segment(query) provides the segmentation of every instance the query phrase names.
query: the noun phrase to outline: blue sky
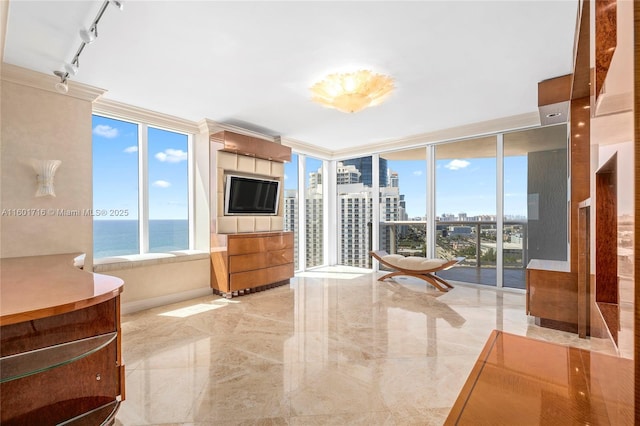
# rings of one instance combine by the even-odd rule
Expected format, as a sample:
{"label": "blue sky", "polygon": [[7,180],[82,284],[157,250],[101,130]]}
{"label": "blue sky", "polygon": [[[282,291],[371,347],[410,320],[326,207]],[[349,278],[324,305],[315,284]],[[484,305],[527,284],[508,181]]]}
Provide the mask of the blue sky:
{"label": "blue sky", "polygon": [[[469,216],[485,214],[496,215],[496,158],[472,158],[470,159],[449,159],[436,161],[436,214],[452,213],[456,216],[463,211]],[[395,161],[389,160],[387,164],[389,169],[398,173],[399,179],[400,193],[405,195],[407,211],[410,218],[424,216],[426,208],[426,162],[422,160],[411,160]],[[527,202],[527,156],[505,157],[504,172],[504,213],[508,216],[526,216]],[[297,188],[297,156],[293,155],[292,162],[285,165],[285,188]],[[319,160],[307,158],[307,172],[317,170],[321,164]]]}
{"label": "blue sky", "polygon": [[[137,124],[96,116],[93,120],[94,186],[94,209],[128,209],[129,217],[100,217],[100,219],[136,219],[138,215],[138,157]],[[188,219],[187,135],[149,127],[149,199],[150,219]],[[447,213],[457,215],[462,212],[470,216],[485,214],[495,215],[496,164],[494,158],[472,158],[438,160],[436,166],[436,212],[438,216]],[[410,218],[424,216],[426,207],[426,163],[422,160],[389,161],[388,167],[399,174],[400,193],[405,195],[407,211]],[[504,207],[505,215],[515,215],[526,216],[527,198],[526,193],[527,161],[525,156],[506,158],[504,168],[505,196]],[[293,154],[292,162],[285,164],[285,189],[297,188],[297,155]],[[321,161],[307,156],[307,172],[316,171],[321,165]]]}
{"label": "blue sky", "polygon": [[[93,151],[94,209],[119,210],[129,210],[129,216],[102,216],[98,219],[125,219],[134,220],[138,218],[138,126],[135,124],[93,115]],[[186,135],[149,127],[148,132],[149,214],[149,219],[188,219],[188,178],[187,143],[188,139]]]}

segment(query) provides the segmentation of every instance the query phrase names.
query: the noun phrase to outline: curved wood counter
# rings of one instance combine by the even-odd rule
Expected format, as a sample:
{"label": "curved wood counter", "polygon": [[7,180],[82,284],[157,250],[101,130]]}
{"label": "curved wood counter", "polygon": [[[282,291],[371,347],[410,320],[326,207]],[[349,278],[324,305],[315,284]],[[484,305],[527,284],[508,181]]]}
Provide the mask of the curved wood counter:
{"label": "curved wood counter", "polygon": [[74,260],[80,253],[0,259],[0,278],[2,284],[0,288],[0,326],[57,315],[91,306],[118,296],[122,291],[123,281],[115,277],[85,272],[74,266]]}
{"label": "curved wood counter", "polygon": [[124,394],[124,367],[121,357],[120,294],[123,289],[123,281],[118,278],[84,271],[74,267],[74,259],[78,254],[53,255],[0,259],[0,391],[2,398],[0,421],[3,425],[20,424],[55,424],[68,421],[86,424],[101,424],[114,418]]}

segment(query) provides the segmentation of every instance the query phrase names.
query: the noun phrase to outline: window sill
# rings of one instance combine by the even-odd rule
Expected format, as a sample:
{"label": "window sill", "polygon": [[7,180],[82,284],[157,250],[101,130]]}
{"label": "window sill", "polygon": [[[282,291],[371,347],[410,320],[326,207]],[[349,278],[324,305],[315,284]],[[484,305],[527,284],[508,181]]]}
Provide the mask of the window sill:
{"label": "window sill", "polygon": [[[209,252],[198,250],[182,250],[165,253],[153,253],[107,257],[94,260],[93,271],[97,273],[128,269],[147,266],[208,259],[210,255]],[[76,258],[76,266],[82,267],[84,262],[84,255]]]}

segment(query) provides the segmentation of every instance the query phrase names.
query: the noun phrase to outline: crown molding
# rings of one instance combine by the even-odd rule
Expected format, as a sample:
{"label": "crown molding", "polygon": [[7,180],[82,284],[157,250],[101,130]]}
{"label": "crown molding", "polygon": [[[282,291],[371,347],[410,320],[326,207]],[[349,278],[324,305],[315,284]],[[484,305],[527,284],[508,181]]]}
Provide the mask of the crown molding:
{"label": "crown molding", "polygon": [[207,133],[212,134],[217,133],[221,131],[227,131],[266,140],[270,142],[277,142],[276,140],[277,138],[254,131],[243,128],[233,125],[221,123],[215,121],[210,119],[205,119],[199,120],[198,125],[201,133]]}
{"label": "crown molding", "polygon": [[333,153],[332,157],[348,158],[379,153],[408,149],[426,145],[487,136],[499,133],[540,126],[540,120],[539,113],[536,111],[527,113],[454,127],[446,129],[409,136],[404,138],[384,141],[364,146],[356,147],[339,151]]}
{"label": "crown molding", "polygon": [[335,152],[316,146],[291,138],[281,137],[281,143],[288,146],[297,153],[311,156],[316,157],[320,159],[324,159],[329,160],[334,158]]}
{"label": "crown molding", "polygon": [[97,114],[101,114],[116,118],[120,118],[126,120],[133,120],[143,122],[155,126],[171,130],[194,134],[200,133],[199,124],[196,122],[142,108],[133,106],[108,99],[100,98],[93,103],[93,112]]}
{"label": "crown molding", "polygon": [[68,80],[67,82],[69,90],[66,94],[62,94],[55,89],[55,85],[60,79],[53,75],[49,75],[3,62],[1,75],[2,81],[9,82],[43,90],[57,94],[61,96],[67,96],[87,101],[92,102],[104,94],[107,90]]}

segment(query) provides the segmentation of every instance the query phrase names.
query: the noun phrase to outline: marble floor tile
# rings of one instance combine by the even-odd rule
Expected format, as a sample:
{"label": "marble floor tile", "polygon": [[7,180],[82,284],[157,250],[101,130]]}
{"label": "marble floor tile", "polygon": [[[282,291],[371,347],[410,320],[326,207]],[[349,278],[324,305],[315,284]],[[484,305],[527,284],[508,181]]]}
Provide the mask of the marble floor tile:
{"label": "marble floor tile", "polygon": [[457,283],[449,293],[438,292],[420,280],[404,277],[382,282],[377,281],[378,274],[351,268],[336,267],[301,273],[288,285],[227,300],[213,295],[122,316],[123,356],[126,367],[126,399],[121,406],[116,423],[121,426],[164,425],[442,425],[491,331],[497,329],[520,335],[603,352],[611,350],[606,343],[597,339],[579,339],[577,335],[538,327],[525,313],[525,292]]}

